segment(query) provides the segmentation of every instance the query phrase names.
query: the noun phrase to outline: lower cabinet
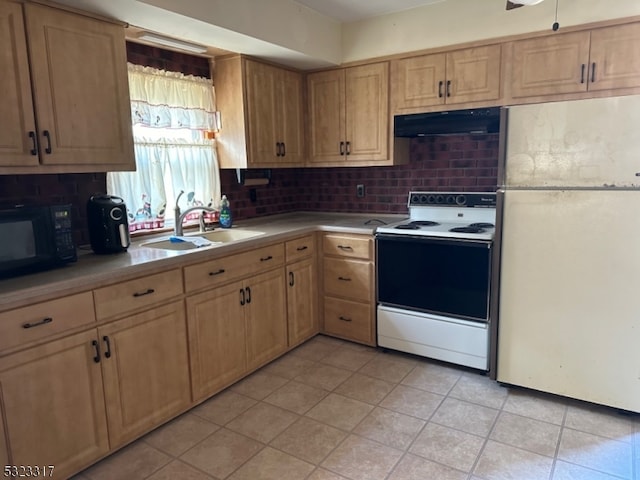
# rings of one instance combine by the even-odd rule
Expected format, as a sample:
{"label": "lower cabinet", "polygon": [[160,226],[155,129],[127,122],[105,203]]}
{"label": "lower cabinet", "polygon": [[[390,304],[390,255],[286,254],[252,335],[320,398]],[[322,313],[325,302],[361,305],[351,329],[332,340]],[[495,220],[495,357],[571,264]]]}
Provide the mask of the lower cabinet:
{"label": "lower cabinet", "polygon": [[243,376],[246,371],[246,349],[244,311],[240,299],[241,292],[245,292],[243,282],[237,282],[191,296],[186,300],[188,322],[193,399],[198,401],[227,386]]}
{"label": "lower cabinet", "polygon": [[301,343],[318,332],[317,311],[317,287],[314,257],[287,266],[287,308],[288,330],[288,346],[293,346]]}
{"label": "lower cabinet", "polygon": [[284,275],[282,269],[272,271],[255,276],[250,280],[245,281],[245,316],[247,351],[247,366],[249,370],[258,368],[286,351],[287,347],[286,298],[285,299]]}
{"label": "lower cabinet", "polygon": [[96,329],[91,330],[20,352],[0,359],[0,401],[4,410],[5,431],[10,450],[9,460],[3,458],[5,436],[0,443],[0,456],[3,465],[54,466],[53,478],[65,479],[108,452],[109,448],[100,359],[98,358]]}
{"label": "lower cabinet", "polygon": [[101,362],[104,380],[106,405],[111,448],[116,448],[140,435],[188,408],[191,403],[187,333],[183,302],[177,301],[106,325],[98,329],[102,358]]}
{"label": "lower cabinet", "polygon": [[187,297],[187,313],[188,317],[192,382],[194,401],[203,399],[226,387],[246,374],[275,358],[287,349],[287,333],[284,274],[281,268],[253,276],[250,280],[239,281]]}
{"label": "lower cabinet", "polygon": [[328,233],[323,235],[323,333],[373,346],[376,346],[375,319],[375,306],[374,245],[373,238],[369,235],[345,234],[332,234]]}

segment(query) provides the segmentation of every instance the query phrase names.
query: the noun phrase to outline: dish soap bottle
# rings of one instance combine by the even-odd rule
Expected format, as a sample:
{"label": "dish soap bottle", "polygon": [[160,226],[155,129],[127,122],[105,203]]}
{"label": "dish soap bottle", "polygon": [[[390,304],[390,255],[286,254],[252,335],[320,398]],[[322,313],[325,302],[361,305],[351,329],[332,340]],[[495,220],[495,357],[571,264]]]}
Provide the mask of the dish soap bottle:
{"label": "dish soap bottle", "polygon": [[232,228],[232,218],[229,201],[226,196],[227,195],[223,195],[221,199],[221,205],[219,217],[219,223],[222,228]]}

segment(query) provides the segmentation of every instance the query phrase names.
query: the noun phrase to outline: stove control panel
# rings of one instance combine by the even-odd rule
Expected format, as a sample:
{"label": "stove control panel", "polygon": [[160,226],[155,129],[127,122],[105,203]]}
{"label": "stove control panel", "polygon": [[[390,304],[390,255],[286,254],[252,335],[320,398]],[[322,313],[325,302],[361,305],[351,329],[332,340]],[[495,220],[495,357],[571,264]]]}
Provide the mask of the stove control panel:
{"label": "stove control panel", "polygon": [[408,204],[409,207],[420,206],[441,206],[445,207],[450,206],[457,207],[496,208],[496,193],[492,192],[475,193],[461,192],[410,192]]}

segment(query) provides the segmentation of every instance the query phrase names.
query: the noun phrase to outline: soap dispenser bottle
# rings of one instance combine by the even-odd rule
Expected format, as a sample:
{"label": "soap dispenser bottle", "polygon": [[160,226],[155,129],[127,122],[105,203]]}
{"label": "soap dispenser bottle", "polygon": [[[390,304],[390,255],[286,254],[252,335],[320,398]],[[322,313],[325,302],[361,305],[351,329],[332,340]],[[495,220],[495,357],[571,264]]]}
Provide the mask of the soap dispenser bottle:
{"label": "soap dispenser bottle", "polygon": [[227,195],[223,195],[221,199],[221,205],[219,217],[219,223],[222,228],[232,228],[232,218],[229,201],[226,196]]}

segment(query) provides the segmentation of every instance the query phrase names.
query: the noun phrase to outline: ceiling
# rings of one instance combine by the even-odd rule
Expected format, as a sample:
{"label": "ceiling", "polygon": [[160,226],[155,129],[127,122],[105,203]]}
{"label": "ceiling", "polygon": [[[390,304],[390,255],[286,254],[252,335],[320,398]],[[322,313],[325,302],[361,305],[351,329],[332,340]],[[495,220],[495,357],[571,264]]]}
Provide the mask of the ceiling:
{"label": "ceiling", "polygon": [[295,2],[306,6],[316,11],[343,23],[347,23],[361,20],[377,16],[410,9],[421,6],[444,2],[445,0],[294,0]]}

